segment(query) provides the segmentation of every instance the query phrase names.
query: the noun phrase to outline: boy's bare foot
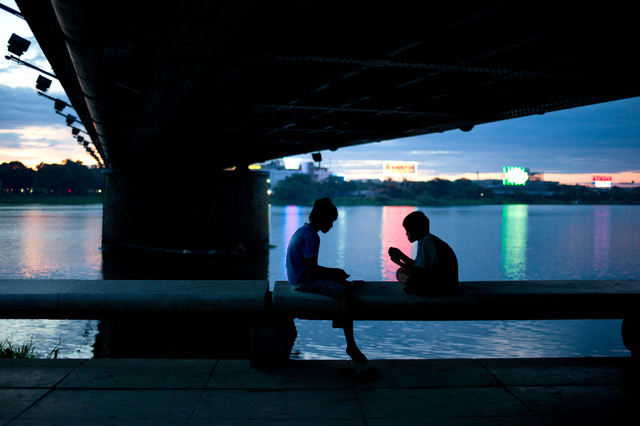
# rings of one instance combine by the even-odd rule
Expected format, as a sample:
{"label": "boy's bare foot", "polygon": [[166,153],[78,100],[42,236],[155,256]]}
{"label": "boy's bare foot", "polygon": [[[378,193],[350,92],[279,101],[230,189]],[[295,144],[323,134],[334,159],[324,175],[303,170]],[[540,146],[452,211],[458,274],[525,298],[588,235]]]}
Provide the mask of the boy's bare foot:
{"label": "boy's bare foot", "polygon": [[361,352],[357,346],[348,346],[346,350],[346,353],[350,356],[353,361],[360,365],[364,365],[367,364],[368,360],[365,355]]}

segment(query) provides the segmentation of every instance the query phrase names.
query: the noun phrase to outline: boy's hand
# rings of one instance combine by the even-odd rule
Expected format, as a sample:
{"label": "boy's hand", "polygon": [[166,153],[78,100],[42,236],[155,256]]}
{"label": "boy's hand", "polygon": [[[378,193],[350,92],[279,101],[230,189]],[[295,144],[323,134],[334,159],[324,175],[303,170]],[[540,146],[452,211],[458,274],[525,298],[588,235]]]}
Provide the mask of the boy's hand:
{"label": "boy's hand", "polygon": [[388,251],[390,257],[392,261],[396,262],[400,260],[401,258],[402,253],[399,249],[394,247],[390,247]]}
{"label": "boy's hand", "polygon": [[340,283],[346,280],[350,275],[348,274],[343,270],[339,268],[327,268],[325,274],[325,278],[335,282]]}
{"label": "boy's hand", "polygon": [[343,269],[337,268],[333,268],[332,271],[333,277],[338,280],[343,280],[347,279],[350,275],[346,273]]}

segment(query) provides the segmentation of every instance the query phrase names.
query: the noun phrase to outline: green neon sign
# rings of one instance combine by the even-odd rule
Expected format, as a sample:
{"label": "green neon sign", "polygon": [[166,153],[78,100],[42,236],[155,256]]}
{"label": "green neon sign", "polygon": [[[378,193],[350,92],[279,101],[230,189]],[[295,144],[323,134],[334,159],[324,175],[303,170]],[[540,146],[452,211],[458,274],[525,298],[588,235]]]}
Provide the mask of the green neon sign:
{"label": "green neon sign", "polygon": [[503,181],[503,185],[525,185],[525,184],[529,177],[529,175],[524,167],[503,167],[503,175],[504,173]]}

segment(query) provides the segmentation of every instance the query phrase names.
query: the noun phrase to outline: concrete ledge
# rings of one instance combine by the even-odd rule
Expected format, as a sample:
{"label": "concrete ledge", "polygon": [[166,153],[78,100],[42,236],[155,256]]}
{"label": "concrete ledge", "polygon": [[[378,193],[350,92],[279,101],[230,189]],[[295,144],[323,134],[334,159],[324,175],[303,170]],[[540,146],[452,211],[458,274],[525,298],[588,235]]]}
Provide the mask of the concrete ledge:
{"label": "concrete ledge", "polygon": [[0,318],[86,319],[104,319],[142,316],[146,318],[155,316],[190,317],[205,317],[228,316],[236,314],[245,316],[264,314],[266,293],[269,289],[267,280],[243,281],[200,281],[106,280],[0,280]]}
{"label": "concrete ledge", "polygon": [[[125,316],[145,316],[210,317],[235,315],[262,315],[269,313],[275,316],[311,319],[331,319],[339,310],[338,302],[324,296],[296,291],[285,281],[276,281],[273,293],[269,294],[267,280],[243,281],[82,280],[0,280],[0,318],[97,319],[121,318]],[[635,317],[640,303],[640,280],[611,280],[607,281],[522,281],[500,282],[464,282],[456,294],[439,297],[426,297],[404,293],[402,285],[396,282],[366,282],[353,291],[362,303],[356,318],[362,320],[507,320],[530,319],[622,319]]]}
{"label": "concrete ledge", "polygon": [[[521,281],[499,282],[463,282],[456,294],[439,297],[429,297],[405,294],[402,285],[396,282],[366,282],[352,291],[362,303],[355,317],[361,320],[513,320],[536,319],[622,319],[637,316],[637,310],[640,305],[640,280],[613,280],[609,281]],[[277,281],[272,296],[272,314],[305,319],[330,319],[339,311],[339,303],[324,296],[296,291],[285,281]]]}
{"label": "concrete ledge", "polygon": [[[271,294],[266,280],[246,281],[164,281],[142,280],[129,281],[103,280],[0,280],[0,318],[127,320],[131,318],[180,320],[226,318],[238,317],[251,322],[249,349],[252,366],[265,367],[287,364],[296,334],[293,318],[310,319],[335,319],[339,312],[339,302],[324,296],[296,291],[285,281],[277,281]],[[361,303],[355,316],[356,320],[406,320],[410,321],[453,320],[588,319],[623,319],[623,339],[626,347],[635,354],[640,346],[640,330],[637,319],[637,308],[640,304],[640,281],[528,281],[506,282],[464,282],[455,294],[438,297],[429,297],[406,294],[398,282],[365,282],[353,290]]]}

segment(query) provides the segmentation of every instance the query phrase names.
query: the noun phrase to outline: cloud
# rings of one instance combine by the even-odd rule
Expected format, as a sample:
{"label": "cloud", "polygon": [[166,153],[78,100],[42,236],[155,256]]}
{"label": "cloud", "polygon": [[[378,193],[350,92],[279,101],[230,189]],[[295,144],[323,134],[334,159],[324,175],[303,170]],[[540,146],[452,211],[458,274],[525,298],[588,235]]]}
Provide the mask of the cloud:
{"label": "cloud", "polygon": [[59,163],[66,159],[79,160],[87,164],[94,164],[95,162],[77,142],[72,137],[68,127],[61,125],[48,127],[28,127],[17,130],[0,130],[0,163],[14,161],[20,161],[28,167],[34,167],[41,162],[48,163]]}
{"label": "cloud", "polygon": [[[640,97],[613,102],[554,112],[539,116],[532,116],[479,125],[469,132],[455,130],[340,149],[335,152],[322,153],[324,158],[331,161],[332,170],[349,175],[347,168],[360,164],[358,172],[363,171],[365,162],[389,160],[418,161],[420,174],[447,175],[485,173],[501,173],[503,166],[523,166],[542,173],[620,173],[637,169],[640,159]],[[381,176],[381,167],[374,172]]]}
{"label": "cloud", "polygon": [[41,162],[50,163],[58,163],[68,158],[75,161],[79,160],[91,165],[95,162],[77,142],[72,136],[71,129],[66,125],[64,117],[55,113],[52,101],[36,94],[35,89],[16,87],[0,85],[0,162],[19,161],[29,167],[33,167]]}
{"label": "cloud", "polygon": [[44,127],[38,126],[30,126],[14,130],[8,130],[0,129],[0,149],[7,151],[15,149],[30,150],[43,150],[54,149],[58,147],[67,147],[75,143],[67,126],[58,125],[56,126],[48,126]]}
{"label": "cloud", "polygon": [[21,145],[20,144],[20,139],[21,135],[17,132],[4,132],[0,129],[0,147],[7,149],[19,149]]}
{"label": "cloud", "polygon": [[30,122],[41,121],[43,116],[52,115],[51,104],[45,113],[45,106],[43,102],[37,99],[37,95],[35,91],[24,88],[13,88],[8,86],[0,85],[0,109],[3,113],[0,117],[0,126],[3,128],[12,127]]}
{"label": "cloud", "polygon": [[0,85],[0,129],[9,129],[22,128],[29,126],[60,125],[65,123],[64,118],[54,112],[53,101],[37,94],[35,88],[31,89],[19,87],[11,87],[4,85]]}

